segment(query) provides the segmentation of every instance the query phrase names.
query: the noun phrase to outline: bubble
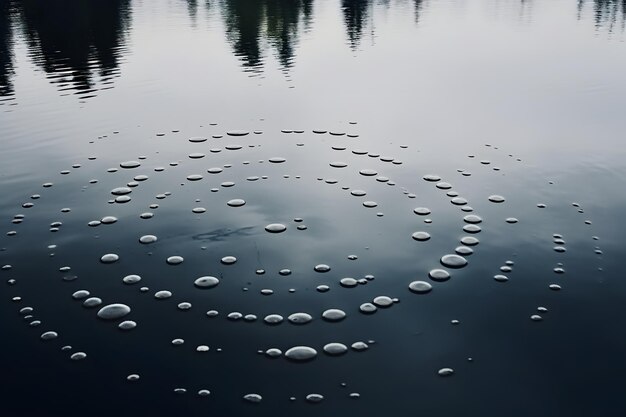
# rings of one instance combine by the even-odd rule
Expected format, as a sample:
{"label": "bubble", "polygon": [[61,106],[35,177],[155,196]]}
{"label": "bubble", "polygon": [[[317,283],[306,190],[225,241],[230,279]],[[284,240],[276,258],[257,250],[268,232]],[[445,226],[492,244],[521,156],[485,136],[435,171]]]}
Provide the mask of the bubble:
{"label": "bubble", "polygon": [[194,285],[199,288],[212,288],[218,285],[220,281],[219,280],[219,279],[213,276],[204,276],[199,278],[198,278],[194,281]]}
{"label": "bubble", "polygon": [[166,259],[166,263],[170,265],[178,265],[182,263],[183,263],[184,259],[182,256],[171,256]]}
{"label": "bubble", "polygon": [[327,309],[329,310],[325,310],[322,314],[322,318],[328,321],[335,322],[343,320],[346,316],[346,314],[343,310],[337,309]]}
{"label": "bubble", "polygon": [[161,291],[157,291],[154,295],[155,299],[157,299],[161,300],[170,298],[172,295],[173,294],[169,291],[165,290],[159,290]]}
{"label": "bubble", "polygon": [[452,268],[461,268],[467,265],[467,260],[461,256],[454,254],[447,254],[449,255],[444,255],[440,260],[441,264],[447,267]]}
{"label": "bubble", "polygon": [[102,319],[109,320],[115,320],[123,317],[129,314],[131,311],[130,307],[127,305],[119,303],[110,304],[103,307],[98,311],[97,316]]}
{"label": "bubble", "polygon": [[58,333],[54,331],[47,331],[43,333],[42,333],[40,337],[41,339],[45,341],[54,339],[58,337]]}
{"label": "bubble", "polygon": [[489,201],[495,203],[503,203],[505,200],[505,198],[499,195],[490,195],[488,198]]}
{"label": "bubble", "polygon": [[415,293],[421,294],[430,292],[432,289],[432,285],[427,282],[423,281],[414,281],[409,284],[409,290]]}
{"label": "bubble", "polygon": [[122,168],[129,169],[136,168],[140,166],[141,166],[140,162],[132,160],[128,161],[127,161],[120,163],[120,167]]}
{"label": "bubble", "polygon": [[268,315],[263,319],[265,323],[272,325],[274,325],[282,323],[284,319],[283,318],[281,315],[275,314],[271,314],[269,315]]}
{"label": "bubble", "polygon": [[313,319],[311,315],[307,313],[301,312],[297,313],[294,313],[288,316],[288,321],[294,324],[306,324],[312,321]]}
{"label": "bubble", "polygon": [[281,233],[285,231],[286,231],[287,227],[283,224],[277,223],[272,223],[274,224],[270,224],[265,227],[265,230],[271,233]]}
{"label": "bubble", "polygon": [[120,323],[119,322],[118,328],[121,330],[131,330],[135,328],[136,328],[137,324],[135,321],[128,320]]}
{"label": "bubble", "polygon": [[285,357],[291,360],[296,361],[306,361],[314,359],[317,356],[317,352],[314,348],[306,346],[295,346],[285,351]]}
{"label": "bubble", "polygon": [[157,237],[153,235],[143,235],[145,236],[141,236],[139,240],[141,244],[149,244],[153,243],[157,241]]}
{"label": "bubble", "polygon": [[423,231],[420,231],[413,233],[412,236],[413,239],[419,241],[426,241],[430,239],[431,237],[429,233]]}
{"label": "bubble", "polygon": [[315,272],[324,273],[328,272],[331,270],[330,266],[329,266],[325,264],[319,264],[314,267]]}
{"label": "bubble", "polygon": [[119,260],[119,256],[116,254],[110,253],[112,254],[106,254],[102,256],[100,260],[101,262],[106,264],[113,263],[117,262]]}
{"label": "bubble", "polygon": [[330,343],[326,344],[323,348],[323,351],[327,354],[332,356],[336,356],[340,355],[345,354],[348,350],[347,346],[341,343],[333,342],[334,343]]}
{"label": "bubble", "polygon": [[138,275],[127,275],[121,280],[126,284],[133,284],[137,283],[141,281],[141,277]]}
{"label": "bubble", "polygon": [[418,207],[413,210],[415,214],[425,216],[423,215],[427,215],[431,214],[431,210],[427,208],[423,207]]}
{"label": "bubble", "polygon": [[448,376],[452,376],[454,374],[454,370],[451,368],[442,368],[438,370],[438,375],[444,377]]}

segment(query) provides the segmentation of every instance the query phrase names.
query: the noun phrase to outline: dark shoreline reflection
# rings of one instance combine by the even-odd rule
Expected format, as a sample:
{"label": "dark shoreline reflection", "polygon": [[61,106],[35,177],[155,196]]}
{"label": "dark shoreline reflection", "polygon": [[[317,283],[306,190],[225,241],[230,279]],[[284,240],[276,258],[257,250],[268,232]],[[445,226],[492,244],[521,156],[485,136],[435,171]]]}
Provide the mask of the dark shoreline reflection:
{"label": "dark shoreline reflection", "polygon": [[226,29],[226,34],[235,55],[239,58],[244,71],[258,75],[263,71],[264,61],[264,52],[261,45],[266,41],[273,49],[282,71],[288,71],[293,65],[301,27],[305,30],[309,28],[312,20],[312,0],[225,0],[221,4],[223,17]]}
{"label": "dark shoreline reflection", "polygon": [[13,38],[11,18],[11,6],[10,2],[1,1],[0,6],[0,105],[4,104],[3,102],[9,101],[14,99],[14,90],[12,80],[14,73],[12,44],[13,46]]}
{"label": "dark shoreline reflection", "polygon": [[[131,28],[131,9],[141,4],[127,0],[94,0],[90,1],[66,0],[47,2],[32,0],[0,0],[0,105],[15,103],[14,79],[16,66],[14,50],[17,42],[25,42],[29,59],[45,72],[47,78],[64,95],[74,94],[81,99],[93,98],[98,91],[113,88],[114,78],[121,76],[120,65],[130,52],[127,42]],[[197,24],[200,8],[210,9],[219,8],[217,14],[223,22],[225,34],[233,54],[239,59],[242,70],[252,76],[259,76],[264,72],[268,56],[275,56],[281,71],[287,73],[294,66],[302,34],[310,30],[314,22],[314,0],[228,0],[210,1],[187,0],[176,3],[180,7],[185,7],[193,25]],[[420,23],[429,2],[422,0],[400,0],[397,4],[386,0],[342,0],[336,6],[341,14],[345,35],[338,41],[345,42],[351,50],[357,51],[365,33],[375,34],[374,16],[376,7],[388,8],[407,4],[412,5],[415,25]],[[626,0],[579,0],[577,4],[578,19],[592,21],[598,31],[624,32],[626,25]],[[521,0],[523,19],[532,21],[530,0]],[[326,30],[321,21],[319,31]]]}
{"label": "dark shoreline reflection", "polygon": [[[82,99],[93,97],[96,91],[110,88],[114,78],[120,75],[119,66],[127,52],[125,45],[126,36],[130,23],[130,0],[90,1],[64,0],[53,2],[42,2],[34,0],[25,0],[2,3],[4,7],[0,29],[2,38],[0,44],[8,52],[2,54],[4,60],[10,59],[13,40],[17,32],[23,34],[27,45],[29,58],[41,69],[45,72],[48,79],[64,95],[75,94]],[[3,62],[0,77],[3,86],[10,86],[11,67],[10,63]],[[12,31],[4,27],[5,23],[15,19]],[[4,87],[0,94],[6,96]]]}

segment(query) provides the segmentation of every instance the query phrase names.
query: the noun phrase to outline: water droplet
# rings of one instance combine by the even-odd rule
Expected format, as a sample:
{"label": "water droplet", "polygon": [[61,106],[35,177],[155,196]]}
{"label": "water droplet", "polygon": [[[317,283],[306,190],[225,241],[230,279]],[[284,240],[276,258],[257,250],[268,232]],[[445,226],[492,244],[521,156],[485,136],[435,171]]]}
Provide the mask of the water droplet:
{"label": "water droplet", "polygon": [[185,259],[181,256],[171,256],[166,259],[166,263],[170,265],[177,265],[181,264],[184,260]]}
{"label": "water droplet", "polygon": [[359,171],[360,174],[364,176],[374,176],[378,174],[377,171],[376,171],[372,169],[363,169]]}
{"label": "water droplet", "polygon": [[314,359],[317,355],[317,351],[311,347],[305,346],[296,346],[289,349],[285,352],[285,357],[291,360],[298,361],[306,361]]}
{"label": "water droplet", "polygon": [[92,308],[98,306],[102,304],[102,300],[100,298],[96,297],[90,297],[83,302],[83,306],[87,308]]}
{"label": "water droplet", "polygon": [[70,359],[76,361],[85,359],[87,356],[87,354],[83,352],[76,352],[70,356]]}
{"label": "water droplet", "polygon": [[129,320],[119,323],[118,328],[121,330],[131,330],[137,327],[137,323],[134,321]]}
{"label": "water droplet", "polygon": [[429,276],[432,280],[437,281],[445,281],[449,279],[450,275],[448,271],[441,269],[434,269],[429,272]]}
{"label": "water droplet", "polygon": [[219,283],[219,279],[215,277],[211,276],[204,276],[199,278],[198,278],[194,281],[194,285],[199,288],[212,288],[218,285]]}
{"label": "water droplet", "polygon": [[130,169],[139,167],[141,165],[140,162],[132,160],[131,161],[127,161],[120,163],[120,166],[121,168]]}
{"label": "water droplet", "polygon": [[127,275],[121,280],[126,284],[134,284],[139,282],[140,280],[141,282],[141,277],[138,275]]}
{"label": "water droplet", "polygon": [[106,264],[113,263],[117,262],[119,260],[119,256],[116,254],[110,253],[112,254],[106,254],[102,256],[100,260],[101,262]]}
{"label": "water droplet", "polygon": [[505,200],[505,198],[499,195],[490,195],[488,198],[489,201],[495,203],[503,203]]}
{"label": "water droplet", "polygon": [[227,135],[232,136],[245,136],[249,134],[249,131],[243,130],[230,130],[226,132]]}
{"label": "water droplet", "polygon": [[45,341],[54,339],[58,337],[58,333],[53,331],[48,331],[41,334],[40,338]]}
{"label": "water droplet", "polygon": [[347,352],[348,350],[347,346],[341,343],[333,342],[334,343],[330,343],[326,344],[323,348],[323,351],[327,354],[332,356],[336,356],[341,355]]}
{"label": "water droplet", "polygon": [[227,202],[228,207],[229,206],[234,207],[240,207],[246,204],[246,202],[242,199],[232,199]]}
{"label": "water droplet", "polygon": [[331,270],[330,266],[329,266],[325,264],[319,264],[314,267],[314,269],[315,271],[321,273],[325,273],[330,271]]}
{"label": "water droplet", "polygon": [[413,210],[415,214],[425,216],[423,215],[427,215],[431,214],[431,210],[427,208],[423,207],[418,207]]}
{"label": "water droplet", "polygon": [[306,401],[313,403],[318,403],[324,400],[324,396],[320,394],[313,393],[306,396]]}
{"label": "water droplet", "polygon": [[289,322],[293,323],[294,324],[306,324],[312,321],[313,319],[311,315],[307,313],[301,312],[297,313],[294,313],[289,316],[288,317]]}
{"label": "water droplet", "polygon": [[287,228],[284,224],[276,223],[272,223],[274,224],[270,224],[265,227],[265,230],[271,233],[279,233],[284,232]]}
{"label": "water droplet", "polygon": [[141,244],[149,244],[153,243],[157,241],[157,237],[153,235],[143,235],[145,236],[141,236],[139,240]]}
{"label": "water droplet", "polygon": [[155,293],[154,298],[157,299],[162,300],[170,298],[172,295],[173,294],[169,291],[165,290],[160,290]]}
{"label": "water droplet", "polygon": [[248,402],[253,403],[260,403],[262,400],[262,396],[258,394],[252,393],[251,393],[243,396],[243,399]]}
{"label": "water droplet", "polygon": [[449,255],[444,255],[440,260],[441,264],[447,267],[452,268],[461,268],[467,265],[467,260],[461,256],[454,254],[447,254]]}
{"label": "water droplet", "polygon": [[233,256],[226,256],[221,259],[221,263],[225,265],[231,265],[237,262],[237,258]]}
{"label": "water droplet", "polygon": [[420,294],[427,293],[431,291],[432,289],[432,285],[427,282],[423,281],[414,281],[409,284],[409,287],[410,291]]}
{"label": "water droplet", "polygon": [[110,304],[103,307],[98,311],[97,316],[100,318],[107,320],[113,320],[121,318],[129,314],[131,311],[130,307],[124,304],[118,303]]}
{"label": "water droplet", "polygon": [[378,296],[374,298],[372,302],[375,306],[384,308],[389,307],[393,304],[394,301],[389,297],[387,296]]}
{"label": "water droplet", "polygon": [[335,322],[343,320],[346,316],[346,314],[343,310],[337,309],[327,309],[329,310],[325,310],[322,314],[322,318],[328,321]]}
{"label": "water droplet", "polygon": [[473,224],[477,224],[482,222],[482,218],[480,216],[473,214],[469,215],[466,215],[463,220],[467,223]]}
{"label": "water droplet", "polygon": [[412,236],[413,239],[419,241],[426,241],[430,239],[431,237],[429,233],[423,231],[420,231],[413,233]]}
{"label": "water droplet", "polygon": [[438,370],[438,375],[441,376],[445,377],[447,376],[451,376],[454,374],[454,370],[451,368],[440,368],[442,369]]}
{"label": "water droplet", "polygon": [[377,310],[377,308],[374,304],[370,303],[364,303],[360,305],[359,310],[363,313],[368,314],[372,314],[376,312]]}

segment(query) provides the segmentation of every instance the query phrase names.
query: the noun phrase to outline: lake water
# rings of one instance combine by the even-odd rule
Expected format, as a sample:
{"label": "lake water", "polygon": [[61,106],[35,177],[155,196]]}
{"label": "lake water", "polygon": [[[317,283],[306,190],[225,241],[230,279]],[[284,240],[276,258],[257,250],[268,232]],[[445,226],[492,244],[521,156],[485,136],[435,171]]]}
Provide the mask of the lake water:
{"label": "lake water", "polygon": [[623,416],[626,411],[626,288],[624,266],[626,155],[626,5],[623,1],[525,0],[237,0],[203,1],[164,0],[22,1],[0,0],[0,218],[4,226],[0,242],[2,329],[0,411],[1,416],[283,416]]}

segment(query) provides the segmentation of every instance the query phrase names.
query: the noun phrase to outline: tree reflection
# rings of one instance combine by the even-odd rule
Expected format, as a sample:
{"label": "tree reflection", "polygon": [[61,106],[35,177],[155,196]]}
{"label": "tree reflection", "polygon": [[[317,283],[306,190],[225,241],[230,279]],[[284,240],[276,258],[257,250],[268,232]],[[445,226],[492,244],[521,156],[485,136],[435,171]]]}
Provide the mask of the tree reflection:
{"label": "tree reflection", "polygon": [[52,2],[33,0],[23,0],[15,4],[28,47],[29,55],[35,64],[44,70],[49,80],[57,85],[61,91],[72,92],[86,98],[96,90],[106,88],[119,73],[119,65],[124,52],[124,39],[130,13],[129,0],[99,0],[86,2],[78,0],[57,0]]}
{"label": "tree reflection", "polygon": [[311,23],[312,6],[313,0],[223,0],[222,5],[222,11],[225,24],[227,37],[233,48],[235,54],[240,60],[245,71],[256,73],[262,72],[264,61],[262,46],[265,42],[274,50],[282,69],[287,70],[292,67],[301,26],[307,28]]}
{"label": "tree reflection", "polygon": [[14,71],[13,66],[13,54],[12,50],[13,38],[11,26],[11,18],[10,3],[2,1],[0,4],[0,104],[11,99],[13,95],[13,91],[12,76]]}

